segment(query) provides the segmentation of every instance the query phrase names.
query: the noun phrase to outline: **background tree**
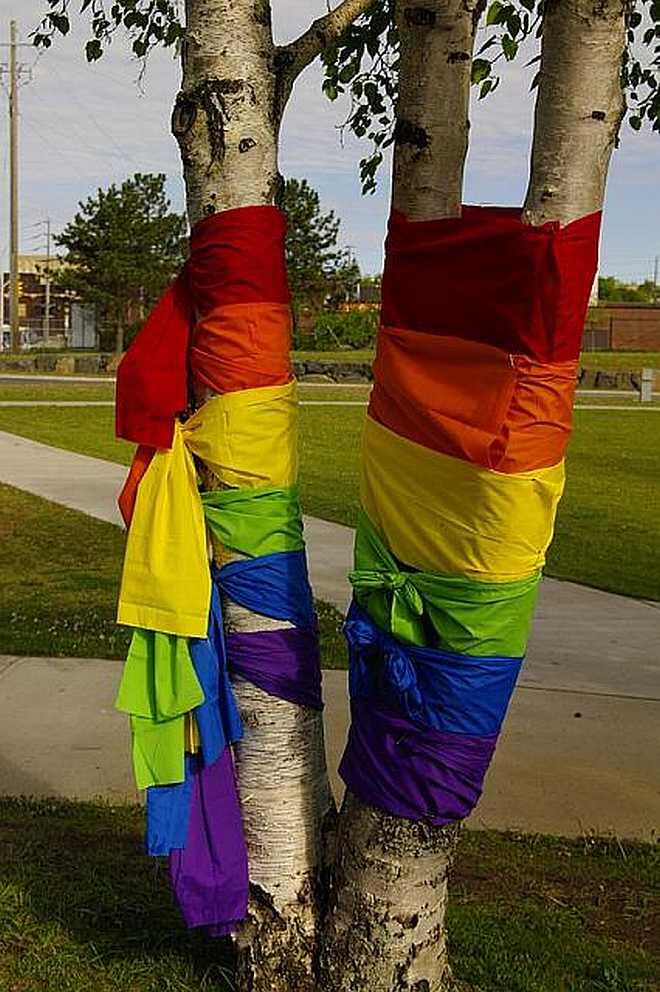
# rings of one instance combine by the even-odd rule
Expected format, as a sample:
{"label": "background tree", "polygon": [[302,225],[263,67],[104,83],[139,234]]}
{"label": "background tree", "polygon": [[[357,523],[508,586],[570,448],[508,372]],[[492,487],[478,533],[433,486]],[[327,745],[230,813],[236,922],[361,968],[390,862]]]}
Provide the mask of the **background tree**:
{"label": "background tree", "polygon": [[318,194],[305,179],[288,178],[285,184],[281,207],[289,217],[286,244],[287,267],[298,331],[310,329],[315,317],[327,302],[341,301],[353,295],[360,278],[360,270],[349,249],[340,247],[338,242],[340,221],[332,211],[322,212]]}
{"label": "background tree", "polygon": [[136,174],[118,186],[114,184],[79,204],[79,211],[55,240],[59,248],[65,249],[65,266],[57,272],[56,281],[83,303],[95,307],[97,323],[101,330],[102,347],[114,347],[117,353],[122,353],[128,335],[135,330],[182,264],[187,250],[185,237],[187,229],[185,216],[173,212],[165,191],[165,175]]}
{"label": "background tree", "polygon": [[627,283],[612,276],[599,278],[598,299],[603,302],[630,302],[651,304],[657,302],[660,297],[660,291],[657,285],[650,279],[638,284]]}

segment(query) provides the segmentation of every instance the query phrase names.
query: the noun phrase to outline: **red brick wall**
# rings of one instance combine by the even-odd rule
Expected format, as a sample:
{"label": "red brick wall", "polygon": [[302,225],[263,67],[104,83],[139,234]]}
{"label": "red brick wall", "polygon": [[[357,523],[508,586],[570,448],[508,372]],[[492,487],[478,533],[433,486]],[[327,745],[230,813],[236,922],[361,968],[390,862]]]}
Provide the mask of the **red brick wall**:
{"label": "red brick wall", "polygon": [[660,306],[643,305],[631,306],[621,305],[608,305],[600,307],[611,321],[611,346],[613,350],[660,351]]}

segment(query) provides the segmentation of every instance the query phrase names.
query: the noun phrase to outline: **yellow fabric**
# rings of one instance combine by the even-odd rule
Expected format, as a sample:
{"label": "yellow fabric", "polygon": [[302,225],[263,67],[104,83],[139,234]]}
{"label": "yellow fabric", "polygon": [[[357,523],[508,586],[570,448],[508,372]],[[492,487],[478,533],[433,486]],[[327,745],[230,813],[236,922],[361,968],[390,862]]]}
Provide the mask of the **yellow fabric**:
{"label": "yellow fabric", "polygon": [[297,406],[296,383],[292,382],[282,386],[265,387],[228,393],[211,399],[183,425],[187,445],[218,477],[225,485],[232,487],[288,487],[295,483],[297,476]]}
{"label": "yellow fabric", "polygon": [[556,510],[564,485],[564,462],[552,467],[512,474],[499,473],[435,451],[400,437],[368,417],[364,431],[361,489],[362,504],[372,522],[385,536],[394,555],[405,564],[424,571],[437,571],[486,581],[507,582],[530,576],[542,568],[552,535]]}
{"label": "yellow fabric", "polygon": [[157,452],[140,482],[132,522],[128,533],[118,611],[119,624],[190,637],[206,637],[211,588],[206,532],[193,455],[200,457],[225,485],[234,487],[291,486],[295,482],[297,471],[295,383],[242,391],[212,398],[184,424],[177,423],[171,450]]}

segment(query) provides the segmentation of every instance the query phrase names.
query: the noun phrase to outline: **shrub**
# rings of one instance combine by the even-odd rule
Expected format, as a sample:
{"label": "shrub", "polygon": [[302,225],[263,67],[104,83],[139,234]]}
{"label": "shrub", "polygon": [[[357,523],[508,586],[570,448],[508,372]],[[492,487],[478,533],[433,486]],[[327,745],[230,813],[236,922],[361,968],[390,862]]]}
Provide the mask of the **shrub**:
{"label": "shrub", "polygon": [[378,326],[378,311],[374,309],[358,309],[344,312],[329,311],[318,314],[312,336],[314,350],[329,351],[345,349],[354,350],[374,347]]}

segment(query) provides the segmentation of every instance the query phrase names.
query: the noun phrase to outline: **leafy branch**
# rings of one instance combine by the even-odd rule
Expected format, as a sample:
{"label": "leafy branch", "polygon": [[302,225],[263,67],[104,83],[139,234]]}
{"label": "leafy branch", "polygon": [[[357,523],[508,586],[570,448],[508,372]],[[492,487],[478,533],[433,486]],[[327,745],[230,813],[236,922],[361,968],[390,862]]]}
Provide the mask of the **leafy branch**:
{"label": "leafy branch", "polygon": [[[80,0],[79,14],[87,14],[92,35],[85,45],[86,58],[90,62],[98,60],[115,32],[122,27],[128,32],[132,51],[138,58],[145,58],[151,49],[159,45],[169,47],[177,45],[183,37],[183,28],[179,14],[179,0]],[[67,35],[70,29],[70,16],[71,0],[46,0],[49,10],[31,36],[34,45],[39,48],[49,48],[57,35]]]}

